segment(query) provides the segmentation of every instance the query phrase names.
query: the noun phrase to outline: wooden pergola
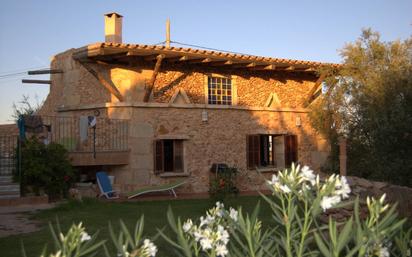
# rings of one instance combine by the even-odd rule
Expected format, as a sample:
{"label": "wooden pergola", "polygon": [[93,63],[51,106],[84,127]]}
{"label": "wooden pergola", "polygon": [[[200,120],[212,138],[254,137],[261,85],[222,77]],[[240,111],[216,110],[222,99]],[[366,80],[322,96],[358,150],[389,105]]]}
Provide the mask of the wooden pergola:
{"label": "wooden pergola", "polygon": [[[117,97],[119,101],[123,101],[123,97],[114,85],[106,80],[88,65],[92,63],[107,65],[118,65],[131,67],[135,66],[137,62],[150,62],[154,63],[154,71],[150,80],[146,85],[146,92],[143,101],[147,102],[152,92],[154,83],[159,70],[162,63],[199,65],[203,66],[260,71],[289,72],[294,73],[308,73],[318,77],[317,70],[323,66],[330,66],[335,68],[339,68],[340,64],[325,63],[319,62],[296,60],[248,55],[235,53],[214,51],[191,48],[174,47],[159,45],[126,44],[112,43],[96,43],[77,49],[73,55],[73,58],[80,62],[91,74],[99,80],[104,87]],[[320,77],[311,91],[311,97],[317,90],[323,79]]]}
{"label": "wooden pergola", "polygon": [[163,62],[172,63],[180,63],[205,65],[213,67],[224,67],[240,69],[259,70],[283,71],[298,72],[306,72],[315,73],[320,66],[325,65],[339,67],[339,64],[324,63],[318,62],[296,60],[277,58],[248,55],[226,52],[222,52],[191,48],[173,47],[168,47],[161,45],[120,44],[112,43],[96,43],[79,49],[74,53],[74,58],[80,61],[94,61],[104,63],[113,64],[128,65],[133,64],[136,60],[154,62],[161,58]]}

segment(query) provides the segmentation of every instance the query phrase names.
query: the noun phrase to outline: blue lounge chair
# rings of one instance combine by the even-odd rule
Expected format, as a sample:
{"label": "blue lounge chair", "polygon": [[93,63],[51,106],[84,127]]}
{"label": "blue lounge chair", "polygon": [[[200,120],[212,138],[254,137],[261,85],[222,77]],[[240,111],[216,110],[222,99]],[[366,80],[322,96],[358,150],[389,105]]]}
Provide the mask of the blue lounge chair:
{"label": "blue lounge chair", "polygon": [[109,179],[107,173],[103,171],[101,171],[96,173],[96,177],[99,188],[101,192],[102,193],[98,196],[100,197],[104,196],[108,199],[115,199],[119,198],[119,196],[118,191],[114,190],[113,189]]}

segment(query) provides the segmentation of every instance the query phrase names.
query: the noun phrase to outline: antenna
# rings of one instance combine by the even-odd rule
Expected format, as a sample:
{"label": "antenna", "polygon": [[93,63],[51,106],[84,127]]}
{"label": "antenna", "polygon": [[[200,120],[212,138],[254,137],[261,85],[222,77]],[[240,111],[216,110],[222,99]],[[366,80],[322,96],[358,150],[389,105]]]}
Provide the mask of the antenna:
{"label": "antenna", "polygon": [[166,22],[166,47],[168,47],[169,49],[170,45],[170,41],[171,43],[170,36],[170,19],[168,18]]}

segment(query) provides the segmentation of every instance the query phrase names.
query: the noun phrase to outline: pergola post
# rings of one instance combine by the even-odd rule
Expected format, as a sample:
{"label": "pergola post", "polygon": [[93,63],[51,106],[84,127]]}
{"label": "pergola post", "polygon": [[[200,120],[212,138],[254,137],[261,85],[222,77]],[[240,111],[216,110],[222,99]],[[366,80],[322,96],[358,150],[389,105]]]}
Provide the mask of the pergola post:
{"label": "pergola post", "polygon": [[340,175],[342,176],[346,176],[347,174],[347,142],[346,138],[342,137],[340,137],[339,140],[339,159]]}

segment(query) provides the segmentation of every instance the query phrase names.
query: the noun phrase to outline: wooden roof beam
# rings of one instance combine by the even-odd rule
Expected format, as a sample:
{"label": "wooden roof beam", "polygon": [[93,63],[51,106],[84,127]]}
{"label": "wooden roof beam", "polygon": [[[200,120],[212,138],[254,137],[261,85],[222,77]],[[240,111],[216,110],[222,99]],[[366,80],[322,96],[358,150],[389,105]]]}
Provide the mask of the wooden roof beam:
{"label": "wooden roof beam", "polygon": [[170,62],[181,62],[190,60],[190,57],[186,55],[182,55],[184,56],[181,56],[166,58],[165,61]]}
{"label": "wooden roof beam", "polygon": [[250,62],[248,63],[243,63],[235,64],[231,67],[236,68],[252,68],[256,66],[256,63],[254,62]]}
{"label": "wooden roof beam", "polygon": [[51,84],[51,81],[49,80],[36,80],[22,79],[22,83],[37,84]]}
{"label": "wooden roof beam", "polygon": [[152,93],[155,81],[158,73],[160,69],[161,64],[164,57],[164,55],[163,54],[159,54],[157,57],[157,60],[149,83],[145,85],[145,93],[143,101],[146,102],[148,102],[150,98],[151,93]]}
{"label": "wooden roof beam", "polygon": [[198,59],[188,60],[187,63],[208,63],[212,62],[212,59],[210,58],[200,58]]}
{"label": "wooden roof beam", "polygon": [[233,61],[232,60],[229,60],[225,61],[217,61],[210,64],[212,66],[224,66],[233,65]]}
{"label": "wooden roof beam", "polygon": [[92,75],[100,82],[103,86],[121,102],[125,100],[117,88],[114,84],[107,81],[105,79],[102,75],[94,70],[88,63],[80,62],[81,65]]}
{"label": "wooden roof beam", "polygon": [[304,107],[308,107],[320,94],[316,94],[317,91],[319,91],[318,89],[321,85],[325,78],[325,74],[321,74],[313,86],[308,94],[308,95],[304,103]]}
{"label": "wooden roof beam", "polygon": [[142,58],[146,61],[156,61],[159,57],[161,55],[163,60],[166,56],[167,55],[162,54],[158,55],[160,54],[152,54],[154,55],[150,55]]}
{"label": "wooden roof beam", "polygon": [[276,65],[272,64],[268,64],[270,65],[258,65],[249,69],[253,70],[276,70]]}
{"label": "wooden roof beam", "polygon": [[52,74],[63,73],[63,71],[59,69],[47,69],[43,70],[38,70],[28,71],[28,75],[33,75],[48,74]]}

